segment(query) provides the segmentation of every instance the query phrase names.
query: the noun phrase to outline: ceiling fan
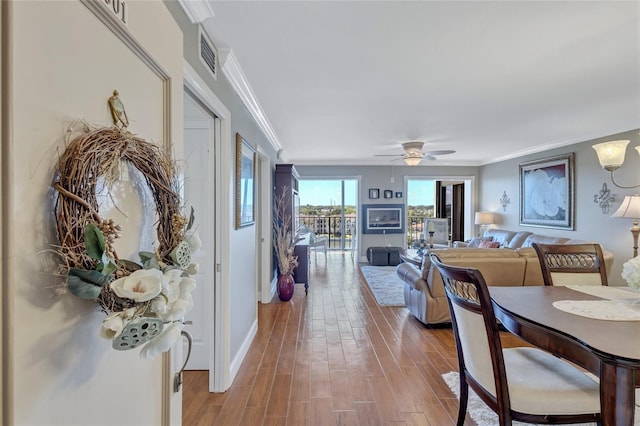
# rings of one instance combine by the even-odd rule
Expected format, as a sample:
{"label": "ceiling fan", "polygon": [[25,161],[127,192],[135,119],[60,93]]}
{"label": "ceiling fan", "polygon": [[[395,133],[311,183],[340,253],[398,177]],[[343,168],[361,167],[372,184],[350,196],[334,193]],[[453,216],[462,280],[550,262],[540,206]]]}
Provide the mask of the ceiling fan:
{"label": "ceiling fan", "polygon": [[402,148],[405,150],[404,154],[378,154],[375,156],[390,156],[401,157],[408,166],[416,166],[424,159],[431,160],[435,160],[437,155],[443,155],[455,153],[455,150],[439,150],[422,152],[424,142],[418,141],[410,141],[402,144]]}

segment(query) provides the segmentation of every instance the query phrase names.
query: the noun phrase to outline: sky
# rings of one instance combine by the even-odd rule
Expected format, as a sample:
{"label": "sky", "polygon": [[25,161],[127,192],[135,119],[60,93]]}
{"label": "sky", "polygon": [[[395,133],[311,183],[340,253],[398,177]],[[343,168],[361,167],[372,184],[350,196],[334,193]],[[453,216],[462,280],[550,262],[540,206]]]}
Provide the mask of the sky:
{"label": "sky", "polygon": [[[300,205],[324,206],[329,205],[341,205],[341,180],[307,180],[301,179],[299,182]],[[407,202],[411,205],[433,205],[435,200],[435,185],[433,180],[421,180],[413,179],[408,181],[408,193],[403,197],[402,202]],[[355,206],[357,199],[357,180],[345,180],[345,205]],[[369,203],[374,200],[364,199],[363,203]],[[379,188],[382,195],[385,188]],[[400,199],[394,199],[394,202],[400,202]]]}

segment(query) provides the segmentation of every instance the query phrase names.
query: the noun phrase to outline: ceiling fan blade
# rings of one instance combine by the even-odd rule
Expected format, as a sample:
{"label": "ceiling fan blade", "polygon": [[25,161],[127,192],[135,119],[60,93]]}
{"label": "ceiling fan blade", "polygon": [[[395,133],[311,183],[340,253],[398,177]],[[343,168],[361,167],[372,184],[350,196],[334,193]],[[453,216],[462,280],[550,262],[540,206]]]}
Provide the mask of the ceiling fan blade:
{"label": "ceiling fan blade", "polygon": [[435,150],[433,151],[429,151],[424,153],[429,156],[440,155],[444,155],[451,154],[457,152],[454,150]]}
{"label": "ceiling fan blade", "polygon": [[402,154],[374,154],[374,156],[378,156],[393,157],[401,157],[404,155]]}
{"label": "ceiling fan blade", "polygon": [[432,156],[433,155],[426,154],[424,158],[423,156],[423,159],[431,161],[436,160],[436,157]]}

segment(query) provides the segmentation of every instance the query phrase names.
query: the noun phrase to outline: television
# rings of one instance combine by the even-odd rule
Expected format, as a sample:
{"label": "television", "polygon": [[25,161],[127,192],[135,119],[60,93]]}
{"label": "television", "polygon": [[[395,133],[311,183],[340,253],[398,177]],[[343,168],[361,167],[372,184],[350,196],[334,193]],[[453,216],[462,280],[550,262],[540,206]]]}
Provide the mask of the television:
{"label": "television", "polygon": [[367,234],[379,234],[404,233],[404,205],[400,204],[382,204],[380,205],[363,205],[363,233]]}

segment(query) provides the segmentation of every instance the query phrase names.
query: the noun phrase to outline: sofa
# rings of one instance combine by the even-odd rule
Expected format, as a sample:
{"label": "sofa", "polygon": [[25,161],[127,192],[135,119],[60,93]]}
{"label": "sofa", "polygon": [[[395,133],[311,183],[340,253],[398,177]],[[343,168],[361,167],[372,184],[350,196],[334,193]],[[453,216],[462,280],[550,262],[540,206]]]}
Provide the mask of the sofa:
{"label": "sofa", "polygon": [[[405,282],[404,295],[405,303],[410,312],[420,321],[425,324],[435,324],[451,322],[447,300],[442,281],[437,268],[433,267],[428,257],[429,253],[436,253],[444,263],[461,266],[466,266],[479,269],[489,286],[523,286],[544,285],[540,264],[535,250],[531,245],[535,242],[550,244],[568,244],[585,242],[568,238],[544,236],[525,231],[516,232],[492,228],[485,233],[484,238],[492,237],[494,241],[500,242],[500,248],[482,248],[468,247],[468,243],[459,243],[448,249],[431,249],[427,251],[420,262],[403,262],[396,267],[397,275]],[[613,254],[603,249],[605,266],[609,274],[613,263]]]}

